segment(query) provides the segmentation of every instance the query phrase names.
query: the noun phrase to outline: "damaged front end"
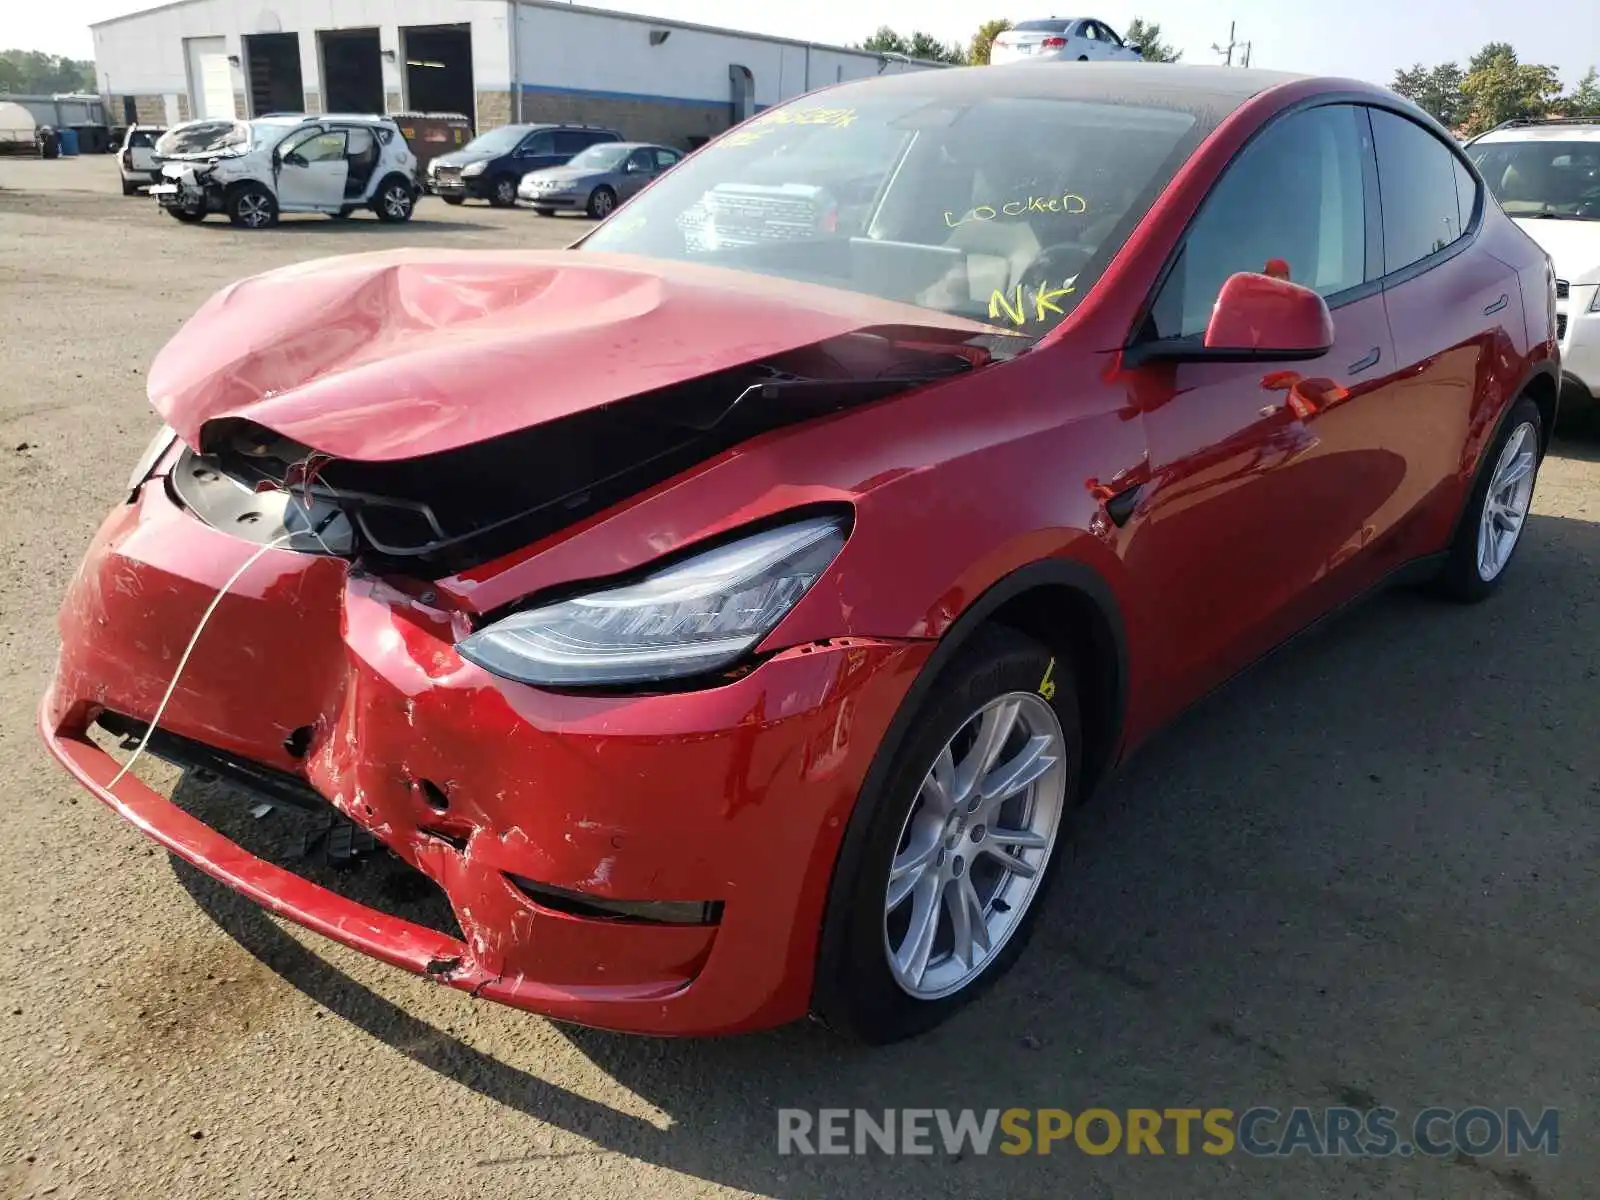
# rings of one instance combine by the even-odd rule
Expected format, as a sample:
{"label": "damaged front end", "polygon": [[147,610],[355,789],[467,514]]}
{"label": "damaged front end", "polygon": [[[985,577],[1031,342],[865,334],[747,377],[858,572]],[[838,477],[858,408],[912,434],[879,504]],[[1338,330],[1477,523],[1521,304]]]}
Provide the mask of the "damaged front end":
{"label": "damaged front end", "polygon": [[[838,553],[851,525],[847,496],[786,504],[764,492],[727,500],[753,517],[710,548],[661,537],[657,564],[616,560],[612,579],[565,577],[485,609],[471,602],[474,584],[560,544],[786,427],[959,378],[1027,348],[1027,341],[964,322],[919,322],[897,306],[813,296],[798,306],[765,283],[617,268],[540,266],[511,286],[479,273],[420,300],[403,271],[362,266],[331,287],[326,273],[292,288],[298,306],[264,334],[238,290],[225,293],[173,344],[151,393],[179,442],[162,437],[96,538],[62,608],[62,654],[39,717],[47,745],[87,788],[166,847],[270,908],[336,940],[463,990],[580,1023],[656,1033],[711,1033],[778,1023],[804,1013],[826,869],[882,734],[931,650],[929,642],[847,636],[748,653]],[[459,932],[440,931],[355,902],[257,856],[126,773],[96,740],[108,733],[278,804],[328,806],[434,883],[447,899]],[[591,296],[569,336],[610,344],[616,359],[515,362],[529,336],[515,315],[574,288]],[[447,387],[471,371],[449,329],[484,354],[504,345],[496,393]],[[639,646],[665,630],[689,646],[670,669]],[[684,346],[684,327],[720,314],[703,346]],[[414,324],[405,352],[386,342],[398,311]],[[389,333],[355,336],[378,307]],[[549,616],[577,604],[588,625]],[[614,619],[642,591],[650,602]]]}

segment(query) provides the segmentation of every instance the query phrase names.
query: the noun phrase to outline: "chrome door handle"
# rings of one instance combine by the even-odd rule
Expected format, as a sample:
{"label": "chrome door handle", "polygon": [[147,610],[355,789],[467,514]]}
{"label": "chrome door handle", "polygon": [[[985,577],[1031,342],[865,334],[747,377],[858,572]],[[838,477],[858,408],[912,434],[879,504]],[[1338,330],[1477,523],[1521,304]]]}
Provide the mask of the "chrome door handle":
{"label": "chrome door handle", "polygon": [[1508,303],[1508,296],[1502,293],[1497,300],[1486,307],[1483,311],[1484,315],[1488,316],[1497,313],[1506,307]]}
{"label": "chrome door handle", "polygon": [[1381,347],[1373,347],[1366,355],[1350,364],[1347,369],[1348,373],[1353,374],[1369,369],[1378,363],[1381,357]]}

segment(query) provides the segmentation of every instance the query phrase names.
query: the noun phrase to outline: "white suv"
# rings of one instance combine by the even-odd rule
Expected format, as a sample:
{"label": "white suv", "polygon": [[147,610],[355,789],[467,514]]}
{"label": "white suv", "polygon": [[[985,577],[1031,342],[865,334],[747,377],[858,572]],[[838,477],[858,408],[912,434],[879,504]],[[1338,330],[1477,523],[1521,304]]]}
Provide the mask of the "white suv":
{"label": "white suv", "polygon": [[322,213],[341,218],[368,207],[384,222],[409,221],[419,194],[416,160],[394,120],[370,115],[309,115],[295,114],[244,121],[206,119],[175,126],[157,142],[155,150],[162,181],[149,189],[164,210],[180,221],[197,222],[212,212],[226,213],[235,225],[257,230],[273,224],[281,213]]}
{"label": "white suv", "polygon": [[1589,407],[1600,401],[1600,119],[1558,118],[1546,120],[1509,122],[1469,142],[1464,149],[1503,208],[1552,258],[1557,278],[1557,326],[1564,384],[1562,404]]}
{"label": "white suv", "polygon": [[154,155],[155,142],[166,132],[165,127],[135,124],[128,128],[118,153],[119,170],[123,196],[135,195],[145,186],[158,181],[160,171]]}

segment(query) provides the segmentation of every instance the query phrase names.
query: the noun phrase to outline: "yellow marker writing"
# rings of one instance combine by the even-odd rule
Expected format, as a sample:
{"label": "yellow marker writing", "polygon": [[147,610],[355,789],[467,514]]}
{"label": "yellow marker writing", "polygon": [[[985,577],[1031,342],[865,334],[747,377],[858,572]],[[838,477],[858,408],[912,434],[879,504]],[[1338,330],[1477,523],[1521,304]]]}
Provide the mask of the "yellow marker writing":
{"label": "yellow marker writing", "polygon": [[1052,701],[1056,692],[1056,684],[1053,679],[1053,672],[1056,660],[1053,656],[1049,662],[1044,675],[1039,685],[1038,692],[1046,701]]}

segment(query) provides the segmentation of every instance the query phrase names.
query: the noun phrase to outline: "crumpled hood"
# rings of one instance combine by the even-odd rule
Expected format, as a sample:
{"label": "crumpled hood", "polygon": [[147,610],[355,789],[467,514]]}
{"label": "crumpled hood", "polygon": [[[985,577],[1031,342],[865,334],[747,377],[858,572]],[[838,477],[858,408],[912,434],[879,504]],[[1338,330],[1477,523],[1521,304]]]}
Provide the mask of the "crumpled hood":
{"label": "crumpled hood", "polygon": [[1553,260],[1557,277],[1577,286],[1600,283],[1600,221],[1582,220],[1512,218],[1518,227],[1532,238]]}
{"label": "crumpled hood", "polygon": [[156,409],[189,445],[200,446],[207,421],[244,418],[333,457],[370,461],[408,458],[453,449],[857,330],[898,325],[994,333],[984,324],[866,295],[716,267],[581,251],[505,252],[418,249],[324,259],[284,268],[235,283],[212,297],[159,353],[149,373],[149,398]]}

